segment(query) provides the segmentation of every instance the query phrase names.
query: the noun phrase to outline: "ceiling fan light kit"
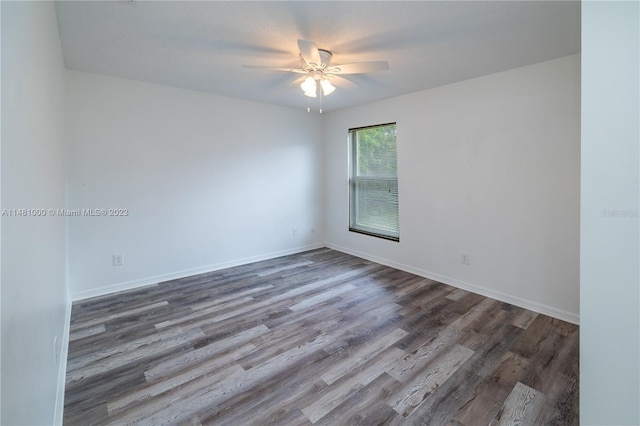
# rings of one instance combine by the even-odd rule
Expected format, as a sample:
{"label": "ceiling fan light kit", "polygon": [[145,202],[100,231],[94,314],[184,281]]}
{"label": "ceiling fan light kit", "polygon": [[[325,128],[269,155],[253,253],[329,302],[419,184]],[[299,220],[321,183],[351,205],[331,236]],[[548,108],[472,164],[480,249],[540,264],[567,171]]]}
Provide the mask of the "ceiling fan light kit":
{"label": "ceiling fan light kit", "polygon": [[328,79],[322,79],[320,82],[321,88],[322,86],[323,94],[326,96],[330,95],[336,88],[332,85]]}
{"label": "ceiling fan light kit", "polygon": [[305,77],[303,81],[300,86],[305,95],[313,98],[317,97],[318,85],[318,81],[321,88],[322,94],[323,96],[327,96],[335,91],[335,86],[332,85],[329,80],[330,76],[326,76],[321,74],[317,72],[313,72],[311,76]]}
{"label": "ceiling fan light kit", "polygon": [[300,86],[306,96],[311,97],[316,97],[317,95],[316,96],[317,89],[315,81],[313,77],[309,76],[310,77],[306,77]]}
{"label": "ceiling fan light kit", "polygon": [[[364,62],[331,66],[332,53],[324,49],[319,49],[314,42],[298,39],[298,45],[302,62],[302,68],[297,69],[277,68],[267,68],[265,69],[276,71],[283,71],[301,74],[306,74],[297,81],[302,80],[300,87],[307,98],[317,98],[319,92],[320,104],[319,112],[322,113],[322,97],[332,94],[336,88],[330,81],[339,74],[360,74],[377,71],[388,70],[389,66],[386,61]],[[308,106],[306,111],[310,112],[310,107]],[[251,68],[256,68],[252,66],[245,66]]]}

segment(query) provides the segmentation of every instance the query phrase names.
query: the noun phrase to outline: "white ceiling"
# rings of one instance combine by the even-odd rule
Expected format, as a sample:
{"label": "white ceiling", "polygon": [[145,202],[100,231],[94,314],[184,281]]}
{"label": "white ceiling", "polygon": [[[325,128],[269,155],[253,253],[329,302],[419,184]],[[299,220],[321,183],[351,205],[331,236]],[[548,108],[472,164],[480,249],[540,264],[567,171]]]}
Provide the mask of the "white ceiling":
{"label": "white ceiling", "polygon": [[333,64],[378,60],[388,60],[391,70],[349,77],[358,87],[340,88],[322,102],[325,111],[340,109],[577,53],[580,49],[580,3],[556,1],[387,2],[329,1],[285,2],[150,2],[138,1],[84,2],[60,2],[56,3],[63,54],[67,68],[156,83],[194,90],[306,109],[307,99],[299,88],[289,84],[300,75],[244,68],[242,64],[281,67],[300,67],[297,38],[315,41],[318,47],[333,51]]}

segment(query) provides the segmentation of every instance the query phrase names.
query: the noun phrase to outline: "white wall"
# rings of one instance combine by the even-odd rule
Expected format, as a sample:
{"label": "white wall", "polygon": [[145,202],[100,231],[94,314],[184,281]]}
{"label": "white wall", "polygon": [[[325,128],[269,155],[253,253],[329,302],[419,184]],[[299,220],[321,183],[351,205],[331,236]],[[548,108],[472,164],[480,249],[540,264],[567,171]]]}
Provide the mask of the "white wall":
{"label": "white wall", "polygon": [[[68,324],[69,303],[66,282],[66,242],[65,219],[56,217],[29,217],[1,216],[2,243],[1,266],[2,334],[1,425],[29,424],[34,425],[48,425],[60,420],[66,356],[65,328]],[[65,186],[63,141],[64,69],[53,3],[2,2],[2,96],[1,197],[3,209],[60,208],[64,206]],[[58,345],[54,352],[54,340],[57,336]]]}
{"label": "white wall", "polygon": [[582,2],[582,133],[581,254],[581,308],[580,391],[581,423],[587,425],[640,425],[640,270],[639,200],[640,194],[639,140],[640,94],[640,4],[636,2],[588,2]]}
{"label": "white wall", "polygon": [[[575,322],[579,319],[579,212],[580,146],[580,56],[575,55],[328,114],[325,118],[325,223],[326,239],[330,246],[480,293]],[[348,128],[384,123],[397,121],[400,219],[400,243],[348,232],[347,133]],[[462,252],[470,256],[470,265],[462,265],[460,259]]]}
{"label": "white wall", "polygon": [[[70,290],[75,299],[292,252],[319,245],[322,241],[322,133],[317,115],[297,110],[145,83],[67,70],[68,103],[67,122],[70,146],[69,183],[69,209],[128,208],[128,217],[73,217],[69,218],[70,270]],[[125,265],[116,267],[112,266],[112,254],[124,254]]]}

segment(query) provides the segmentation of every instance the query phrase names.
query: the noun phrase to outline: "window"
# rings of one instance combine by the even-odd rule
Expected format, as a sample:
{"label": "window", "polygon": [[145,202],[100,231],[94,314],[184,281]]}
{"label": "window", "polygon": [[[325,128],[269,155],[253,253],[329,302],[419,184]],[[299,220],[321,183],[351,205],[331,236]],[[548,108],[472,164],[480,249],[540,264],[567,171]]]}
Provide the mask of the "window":
{"label": "window", "polygon": [[397,172],[396,123],[392,123],[349,130],[350,174],[350,219],[349,230],[392,240],[399,241],[398,189]]}

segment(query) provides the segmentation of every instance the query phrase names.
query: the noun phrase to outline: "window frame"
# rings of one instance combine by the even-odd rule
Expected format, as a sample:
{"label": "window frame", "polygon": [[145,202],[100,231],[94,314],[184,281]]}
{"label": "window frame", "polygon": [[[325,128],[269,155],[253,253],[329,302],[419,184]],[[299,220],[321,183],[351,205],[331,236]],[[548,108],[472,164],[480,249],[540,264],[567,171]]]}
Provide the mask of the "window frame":
{"label": "window frame", "polygon": [[[349,175],[348,179],[349,189],[349,222],[348,231],[371,236],[396,242],[400,242],[399,223],[399,196],[397,166],[397,133],[396,135],[396,172],[394,177],[388,176],[357,176],[358,166],[358,137],[357,132],[363,130],[380,127],[395,126],[397,132],[397,122],[385,123],[348,129],[348,171]],[[394,182],[397,190],[397,203],[398,225],[396,229],[397,233],[386,232],[381,228],[370,227],[365,225],[356,225],[358,198],[357,183],[366,181],[375,182],[389,181]]]}

